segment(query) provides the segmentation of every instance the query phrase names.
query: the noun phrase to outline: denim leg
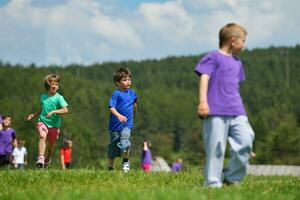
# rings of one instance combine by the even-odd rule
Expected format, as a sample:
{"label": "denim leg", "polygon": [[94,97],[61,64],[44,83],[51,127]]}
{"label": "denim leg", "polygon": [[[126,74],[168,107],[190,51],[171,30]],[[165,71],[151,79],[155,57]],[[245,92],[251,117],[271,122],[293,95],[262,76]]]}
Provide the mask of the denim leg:
{"label": "denim leg", "polygon": [[110,132],[110,143],[108,145],[108,158],[111,159],[115,159],[116,157],[120,157],[121,155],[121,151],[119,147],[117,146],[120,140],[120,133],[116,132]]}
{"label": "denim leg", "polygon": [[120,142],[118,143],[118,147],[124,152],[129,151],[131,144],[129,138],[130,140],[131,131],[132,130],[128,128],[124,128],[120,133]]}
{"label": "denim leg", "polygon": [[230,182],[239,182],[246,174],[246,168],[250,158],[250,154],[252,150],[252,145],[254,138],[254,133],[248,120],[247,116],[238,116],[232,118],[229,131],[228,140],[231,148],[230,153],[230,159],[229,163],[227,167],[224,171],[224,179]]}
{"label": "denim leg", "polygon": [[227,135],[229,127],[227,121],[229,120],[225,117],[211,116],[204,120],[204,140],[206,156],[205,173],[205,181],[204,185],[210,187],[222,187],[222,179],[221,181],[223,166],[224,156],[226,147]]}

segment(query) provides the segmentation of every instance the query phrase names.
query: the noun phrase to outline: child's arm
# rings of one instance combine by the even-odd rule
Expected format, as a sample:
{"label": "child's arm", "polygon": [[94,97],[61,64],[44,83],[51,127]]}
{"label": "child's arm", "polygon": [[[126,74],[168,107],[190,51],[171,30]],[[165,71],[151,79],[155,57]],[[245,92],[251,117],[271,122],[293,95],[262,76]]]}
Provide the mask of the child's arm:
{"label": "child's arm", "polygon": [[199,80],[199,101],[198,110],[198,114],[200,118],[204,118],[208,116],[210,109],[209,111],[209,106],[207,100],[208,84],[210,76],[206,74],[202,74]]}
{"label": "child's arm", "polygon": [[148,149],[147,141],[144,141],[144,143],[143,150],[145,151],[149,150]]}
{"label": "child's arm", "polygon": [[17,145],[17,140],[18,139],[14,138],[13,137],[12,142],[13,147],[16,147]]}
{"label": "child's arm", "polygon": [[28,115],[27,119],[28,121],[35,117],[39,115],[41,111],[41,108],[38,112],[34,113]]}
{"label": "child's arm", "polygon": [[116,116],[119,120],[119,121],[123,123],[127,122],[127,118],[119,113],[114,107],[111,107],[110,110],[112,114]]}
{"label": "child's arm", "polygon": [[28,153],[24,154],[24,165],[27,165],[27,154]]}
{"label": "child's arm", "polygon": [[64,155],[62,153],[60,157],[61,159],[61,165],[62,169],[66,169],[65,163],[64,160]]}
{"label": "child's arm", "polygon": [[137,112],[138,106],[137,100],[134,104],[134,114],[133,112],[134,115],[133,116],[135,117]]}
{"label": "child's arm", "polygon": [[54,114],[64,114],[68,113],[68,108],[67,107],[63,107],[63,108],[51,111],[47,113],[46,117],[49,117]]}

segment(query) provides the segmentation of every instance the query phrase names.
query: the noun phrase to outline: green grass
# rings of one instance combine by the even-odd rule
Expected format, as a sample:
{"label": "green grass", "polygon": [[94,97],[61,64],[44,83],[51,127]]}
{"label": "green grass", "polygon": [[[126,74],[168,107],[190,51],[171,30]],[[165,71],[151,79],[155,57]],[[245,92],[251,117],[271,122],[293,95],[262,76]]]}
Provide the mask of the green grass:
{"label": "green grass", "polygon": [[51,169],[52,170],[26,170],[22,171],[8,170],[0,170],[0,199],[59,199],[151,199],[226,199],[230,200],[239,199],[268,199],[273,200],[277,199],[284,200],[300,199],[300,177],[282,176],[247,176],[240,186],[227,186],[220,189],[208,189],[202,187],[203,181],[203,177],[200,172],[178,173],[151,173],[147,174],[140,171],[132,171],[126,174],[119,171],[110,172],[102,170],[86,169],[64,171]]}

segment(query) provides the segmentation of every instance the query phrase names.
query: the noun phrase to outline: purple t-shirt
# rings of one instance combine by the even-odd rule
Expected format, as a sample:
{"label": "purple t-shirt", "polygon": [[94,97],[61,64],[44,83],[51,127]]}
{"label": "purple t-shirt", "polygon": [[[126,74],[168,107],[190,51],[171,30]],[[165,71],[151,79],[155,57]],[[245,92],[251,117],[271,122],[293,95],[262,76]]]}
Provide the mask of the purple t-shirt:
{"label": "purple t-shirt", "polygon": [[243,66],[240,60],[234,56],[225,55],[218,51],[213,51],[206,54],[199,62],[196,66],[195,71],[198,75],[204,74],[208,74],[210,77],[208,85],[208,93],[207,95],[210,111],[209,115],[216,115],[231,116],[246,115],[246,112],[243,103],[242,99],[239,92],[239,82],[245,80],[245,76]]}
{"label": "purple t-shirt", "polygon": [[0,131],[0,155],[5,155],[11,153],[12,153],[13,149],[12,140],[16,138],[15,130],[13,128],[9,128],[4,130],[4,129]]}
{"label": "purple t-shirt", "polygon": [[178,162],[174,162],[176,163],[173,163],[172,167],[172,171],[175,172],[181,171],[182,169],[182,164]]}
{"label": "purple t-shirt", "polygon": [[152,162],[152,157],[150,149],[149,149],[146,151],[142,150],[142,155],[141,162],[142,160],[141,164],[151,164]]}

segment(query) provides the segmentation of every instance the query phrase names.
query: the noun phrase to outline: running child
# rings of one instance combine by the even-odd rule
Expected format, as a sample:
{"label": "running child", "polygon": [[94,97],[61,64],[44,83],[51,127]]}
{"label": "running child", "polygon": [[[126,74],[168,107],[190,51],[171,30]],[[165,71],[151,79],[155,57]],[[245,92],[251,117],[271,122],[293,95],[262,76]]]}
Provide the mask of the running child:
{"label": "running child", "polygon": [[41,108],[38,112],[31,114],[27,117],[27,120],[31,120],[33,118],[38,116],[38,122],[36,127],[39,135],[38,154],[39,154],[37,160],[36,165],[41,168],[47,167],[50,162],[52,156],[54,151],[54,147],[55,143],[58,138],[60,130],[61,122],[61,115],[68,113],[67,103],[62,95],[57,92],[59,88],[60,80],[60,76],[55,74],[51,74],[46,76],[44,80],[44,84],[46,91],[45,93],[41,94],[40,98],[40,102]]}
{"label": "running child", "polygon": [[114,169],[114,158],[123,156],[122,168],[123,172],[129,172],[130,170],[129,153],[131,144],[130,139],[131,132],[134,124],[133,121],[137,108],[137,96],[135,92],[131,88],[130,90],[132,77],[129,69],[121,67],[115,72],[114,77],[114,82],[117,88],[113,93],[109,101],[109,107],[111,112],[109,121],[110,141],[108,148],[108,169],[110,170]]}

